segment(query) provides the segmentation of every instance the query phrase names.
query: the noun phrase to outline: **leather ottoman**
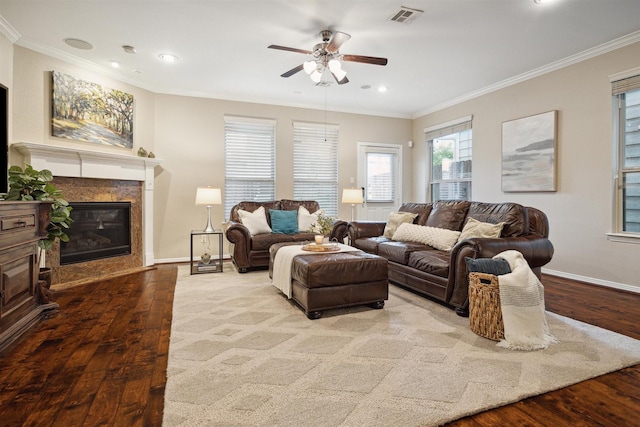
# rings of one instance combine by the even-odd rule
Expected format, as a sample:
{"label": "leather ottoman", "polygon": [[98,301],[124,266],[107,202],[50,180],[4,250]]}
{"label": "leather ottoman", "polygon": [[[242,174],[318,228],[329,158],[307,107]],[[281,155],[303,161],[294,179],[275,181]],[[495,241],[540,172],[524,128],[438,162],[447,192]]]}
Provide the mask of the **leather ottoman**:
{"label": "leather ottoman", "polygon": [[[292,299],[302,308],[309,319],[317,319],[322,316],[322,312],[326,310],[365,304],[377,309],[383,309],[384,301],[388,299],[388,281],[387,262],[385,258],[359,251],[301,255],[294,257],[291,268],[292,290]],[[270,250],[270,276],[272,272],[273,260],[278,249],[287,244],[276,244]]]}

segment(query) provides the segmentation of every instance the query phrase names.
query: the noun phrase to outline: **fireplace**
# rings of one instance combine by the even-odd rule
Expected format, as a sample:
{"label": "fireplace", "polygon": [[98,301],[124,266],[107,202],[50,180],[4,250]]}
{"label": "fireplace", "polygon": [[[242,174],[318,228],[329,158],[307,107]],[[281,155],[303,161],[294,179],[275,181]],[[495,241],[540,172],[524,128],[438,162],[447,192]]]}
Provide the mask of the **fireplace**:
{"label": "fireplace", "polygon": [[62,242],[60,246],[60,265],[65,265],[131,254],[131,202],[71,202],[73,223],[67,233],[69,237],[69,242]]}

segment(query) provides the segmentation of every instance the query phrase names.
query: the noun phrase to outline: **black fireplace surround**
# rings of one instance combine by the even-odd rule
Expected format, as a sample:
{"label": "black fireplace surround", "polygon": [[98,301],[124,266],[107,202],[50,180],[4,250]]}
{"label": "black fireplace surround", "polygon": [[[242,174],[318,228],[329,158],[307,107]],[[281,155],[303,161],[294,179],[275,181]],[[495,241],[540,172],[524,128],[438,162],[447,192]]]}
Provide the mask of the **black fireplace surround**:
{"label": "black fireplace surround", "polygon": [[130,228],[131,202],[69,202],[72,208],[71,215],[73,222],[67,233],[69,237],[69,242],[62,242],[60,248],[60,264],[63,265],[131,254],[131,233]]}

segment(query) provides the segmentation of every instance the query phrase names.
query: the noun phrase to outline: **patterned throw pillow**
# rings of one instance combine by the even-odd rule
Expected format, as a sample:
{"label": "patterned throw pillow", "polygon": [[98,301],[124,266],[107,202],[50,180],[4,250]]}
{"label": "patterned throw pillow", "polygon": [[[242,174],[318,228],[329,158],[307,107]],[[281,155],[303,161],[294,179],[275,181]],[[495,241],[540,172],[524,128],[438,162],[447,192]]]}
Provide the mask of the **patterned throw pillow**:
{"label": "patterned throw pillow", "polygon": [[404,223],[412,223],[418,214],[406,212],[392,212],[389,216],[382,236],[391,239],[399,226]]}
{"label": "patterned throw pillow", "polygon": [[481,222],[473,218],[469,217],[463,229],[459,238],[460,241],[465,239],[474,237],[489,238],[499,238],[504,225],[504,221],[496,224]]}
{"label": "patterned throw pillow", "polygon": [[265,208],[261,206],[252,212],[239,209],[238,212],[239,217],[242,223],[249,231],[252,236],[257,234],[266,233],[271,233],[272,231],[266,219]]}
{"label": "patterned throw pillow", "polygon": [[439,250],[450,251],[457,242],[461,232],[446,229],[419,225],[407,223],[402,223],[394,234],[392,240],[407,242],[418,242],[432,247]]}

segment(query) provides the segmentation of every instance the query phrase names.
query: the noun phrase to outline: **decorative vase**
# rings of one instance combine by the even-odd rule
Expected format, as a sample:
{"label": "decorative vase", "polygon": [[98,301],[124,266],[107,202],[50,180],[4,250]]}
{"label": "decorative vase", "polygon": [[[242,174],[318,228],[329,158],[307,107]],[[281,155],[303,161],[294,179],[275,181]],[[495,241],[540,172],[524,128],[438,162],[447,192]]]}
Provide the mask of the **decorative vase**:
{"label": "decorative vase", "polygon": [[211,260],[211,254],[210,254],[206,252],[201,255],[201,260],[203,264],[209,264]]}

